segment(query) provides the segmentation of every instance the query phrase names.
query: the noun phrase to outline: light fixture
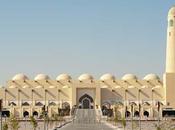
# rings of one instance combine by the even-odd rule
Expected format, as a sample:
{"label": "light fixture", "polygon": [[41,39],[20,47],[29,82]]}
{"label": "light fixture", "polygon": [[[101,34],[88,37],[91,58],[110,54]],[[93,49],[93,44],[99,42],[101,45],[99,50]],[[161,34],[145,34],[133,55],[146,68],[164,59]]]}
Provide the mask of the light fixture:
{"label": "light fixture", "polygon": [[81,82],[83,81],[79,80],[80,83],[83,83]]}
{"label": "light fixture", "polygon": [[112,88],[112,92],[115,92],[114,88],[113,90]]}

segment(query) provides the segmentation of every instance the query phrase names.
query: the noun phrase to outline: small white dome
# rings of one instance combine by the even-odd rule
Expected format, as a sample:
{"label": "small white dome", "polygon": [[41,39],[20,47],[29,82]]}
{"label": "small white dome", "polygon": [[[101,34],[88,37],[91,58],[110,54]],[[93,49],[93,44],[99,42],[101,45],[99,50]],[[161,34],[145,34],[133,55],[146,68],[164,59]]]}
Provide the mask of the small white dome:
{"label": "small white dome", "polygon": [[175,6],[171,7],[168,13],[168,16],[175,16]]}
{"label": "small white dome", "polygon": [[137,77],[135,75],[131,74],[127,74],[123,76],[122,79],[123,80],[127,80],[125,81],[130,80],[137,80]]}
{"label": "small white dome", "polygon": [[0,88],[5,88],[5,86],[1,85],[0,84]]}
{"label": "small white dome", "polygon": [[71,80],[71,76],[67,74],[59,74],[61,75],[57,76],[56,80],[59,81],[64,80],[62,81],[67,81]]}
{"label": "small white dome", "polygon": [[112,75],[108,73],[103,75],[100,77],[101,82],[102,81],[110,81],[108,80],[114,81],[115,80],[115,76]]}
{"label": "small white dome", "polygon": [[160,78],[155,74],[149,74],[145,76],[144,79],[145,80],[149,81],[152,80],[160,80]]}
{"label": "small white dome", "polygon": [[28,80],[28,77],[26,75],[22,74],[16,74],[12,79],[13,81],[22,80]]}
{"label": "small white dome", "polygon": [[87,80],[85,81],[89,80],[93,80],[93,77],[89,74],[83,74],[79,76],[78,80],[83,81],[84,81]]}
{"label": "small white dome", "polygon": [[50,79],[48,75],[42,74],[38,74],[34,79],[35,81],[44,80],[49,80]]}

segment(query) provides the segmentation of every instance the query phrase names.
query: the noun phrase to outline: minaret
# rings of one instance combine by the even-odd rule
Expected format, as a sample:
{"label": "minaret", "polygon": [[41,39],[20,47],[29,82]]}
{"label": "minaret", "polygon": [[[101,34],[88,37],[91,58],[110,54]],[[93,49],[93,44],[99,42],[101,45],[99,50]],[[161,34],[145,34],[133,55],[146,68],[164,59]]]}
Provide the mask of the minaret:
{"label": "minaret", "polygon": [[166,58],[166,73],[175,73],[175,6],[171,8],[168,13],[168,21],[167,36],[167,43]]}
{"label": "minaret", "polygon": [[175,6],[174,6],[169,10],[168,14],[167,35],[167,41],[166,58],[166,68],[164,76],[164,84],[165,94],[165,98],[166,104],[168,108],[172,108],[175,109]]}

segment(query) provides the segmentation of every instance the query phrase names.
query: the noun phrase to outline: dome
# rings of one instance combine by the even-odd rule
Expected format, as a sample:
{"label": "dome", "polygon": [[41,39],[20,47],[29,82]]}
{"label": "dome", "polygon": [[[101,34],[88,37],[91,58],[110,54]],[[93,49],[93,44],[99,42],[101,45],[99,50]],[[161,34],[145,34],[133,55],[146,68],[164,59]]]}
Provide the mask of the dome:
{"label": "dome", "polygon": [[160,78],[155,74],[149,74],[145,76],[144,79],[145,80],[149,81],[152,80],[160,80]]}
{"label": "dome", "polygon": [[38,74],[34,79],[35,81],[44,80],[49,80],[50,79],[48,75],[42,74]]}
{"label": "dome", "polygon": [[6,88],[2,85],[0,85],[0,88]]}
{"label": "dome", "polygon": [[13,81],[22,80],[28,80],[28,77],[26,75],[22,74],[16,74],[12,79]]}
{"label": "dome", "polygon": [[83,74],[79,76],[78,80],[83,81],[84,81],[87,80],[85,81],[89,80],[93,80],[93,77],[89,74]]}
{"label": "dome", "polygon": [[57,76],[56,80],[59,81],[64,80],[62,81],[67,81],[71,80],[71,76],[70,76],[67,74],[59,74],[61,75]]}
{"label": "dome", "polygon": [[168,13],[168,16],[175,16],[175,6],[171,7]]}
{"label": "dome", "polygon": [[135,75],[131,74],[127,74],[123,76],[122,79],[127,81],[128,80],[137,80],[137,77]]}
{"label": "dome", "polygon": [[100,77],[101,82],[102,81],[107,81],[111,80],[114,81],[115,80],[115,76],[112,75],[108,73],[103,75]]}

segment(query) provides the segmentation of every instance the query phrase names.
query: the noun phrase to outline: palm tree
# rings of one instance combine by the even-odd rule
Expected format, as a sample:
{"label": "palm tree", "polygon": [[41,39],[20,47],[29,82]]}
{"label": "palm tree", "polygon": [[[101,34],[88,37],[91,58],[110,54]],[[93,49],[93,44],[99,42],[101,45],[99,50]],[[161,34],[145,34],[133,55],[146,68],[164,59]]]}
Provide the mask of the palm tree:
{"label": "palm tree", "polygon": [[5,122],[3,125],[3,130],[8,130],[8,124]]}
{"label": "palm tree", "polygon": [[36,120],[32,115],[30,118],[30,122],[33,128],[33,130],[37,130],[36,129],[38,125],[37,121]]}
{"label": "palm tree", "polygon": [[116,125],[121,118],[121,116],[118,110],[119,106],[119,104],[116,104],[116,105],[114,109],[115,112],[114,121]]}
{"label": "palm tree", "polygon": [[122,121],[123,129],[125,130],[126,126],[126,120],[123,116]]}
{"label": "palm tree", "polygon": [[16,117],[12,114],[11,115],[9,119],[9,125],[11,129],[12,130],[18,130],[20,128],[19,123],[19,122]]}
{"label": "palm tree", "polygon": [[55,114],[52,114],[49,120],[50,127],[52,128],[54,125],[55,118]]}
{"label": "palm tree", "polygon": [[161,130],[161,127],[159,126],[157,126],[157,130]]}

